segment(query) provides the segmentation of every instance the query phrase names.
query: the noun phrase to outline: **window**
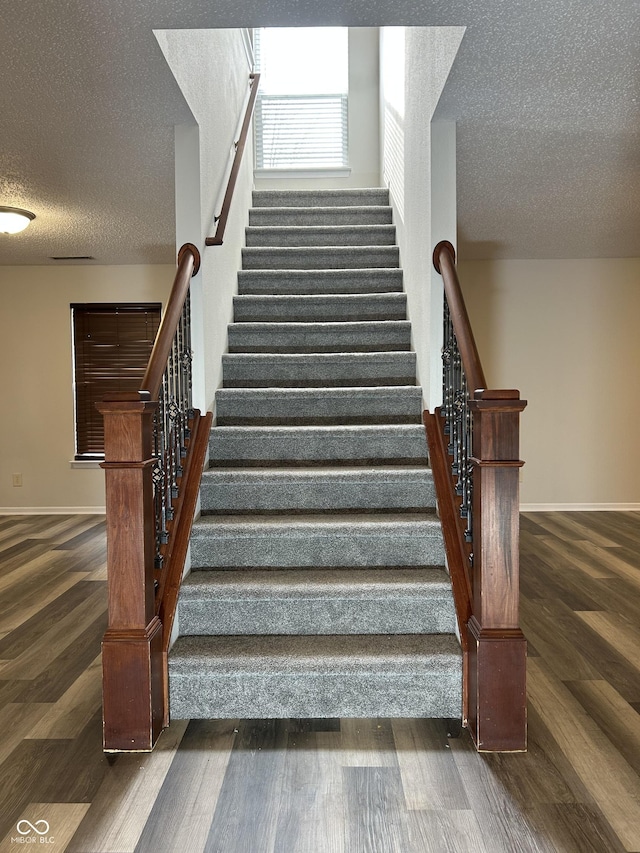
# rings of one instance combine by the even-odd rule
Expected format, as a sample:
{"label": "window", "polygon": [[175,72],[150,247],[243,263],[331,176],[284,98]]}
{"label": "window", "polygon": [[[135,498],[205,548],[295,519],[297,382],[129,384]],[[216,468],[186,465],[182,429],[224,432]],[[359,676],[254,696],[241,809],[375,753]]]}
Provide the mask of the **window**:
{"label": "window", "polygon": [[259,169],[298,169],[343,168],[348,166],[348,120],[347,109],[348,87],[348,32],[347,28],[264,28],[256,31],[255,38],[256,65],[261,74],[260,88],[256,106],[256,164]]}
{"label": "window", "polygon": [[107,393],[138,390],[146,368],[160,322],[161,307],[159,303],[145,304],[72,304],[75,403],[76,459],[98,458],[104,455],[104,440],[103,417],[95,407]]}

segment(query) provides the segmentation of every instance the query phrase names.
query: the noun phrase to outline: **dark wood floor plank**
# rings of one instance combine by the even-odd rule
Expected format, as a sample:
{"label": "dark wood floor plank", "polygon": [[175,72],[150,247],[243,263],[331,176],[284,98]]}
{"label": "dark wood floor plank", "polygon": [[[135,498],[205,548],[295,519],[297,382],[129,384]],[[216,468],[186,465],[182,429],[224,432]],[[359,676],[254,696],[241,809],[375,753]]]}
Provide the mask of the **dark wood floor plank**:
{"label": "dark wood floor plank", "polygon": [[[90,584],[90,590],[84,599],[76,604],[69,612],[50,623],[50,627],[39,636],[34,638],[29,646],[16,656],[5,666],[0,674],[4,678],[15,678],[32,680],[52,664],[76,638],[92,627],[105,611],[105,590],[97,584]],[[76,591],[79,584],[71,590]],[[10,649],[14,653],[14,646]]]}
{"label": "dark wood floor plank", "polygon": [[522,574],[522,593],[530,598],[549,599],[559,599],[575,610],[601,610],[601,603],[598,598],[598,591],[592,586],[596,581],[553,558],[546,557],[544,553],[537,552],[534,556],[523,546],[520,561],[520,567]]}
{"label": "dark wood floor plank", "polygon": [[531,702],[573,766],[585,787],[626,849],[633,851],[640,848],[640,779],[577,701],[561,681],[555,678],[549,669],[537,661],[530,661],[528,669],[528,690]]}
{"label": "dark wood floor plank", "polygon": [[[405,720],[401,719],[392,721],[394,736],[404,793],[406,807],[411,810],[431,809],[436,810],[468,810],[470,806],[456,765],[449,748],[446,726],[444,720]],[[424,754],[428,754],[432,757],[429,762],[424,761]],[[465,731],[462,737],[469,737]]]}
{"label": "dark wood floor plank", "polygon": [[[7,659],[14,659],[30,649],[50,631],[52,627],[71,614],[84,604],[89,596],[96,594],[96,587],[92,584],[81,581],[41,610],[38,614],[11,633],[0,642],[0,658]],[[105,591],[105,607],[106,605],[106,589]]]}
{"label": "dark wood floor plank", "polygon": [[598,681],[580,681],[566,682],[566,686],[593,720],[597,723],[601,730],[640,777],[640,715],[604,680]]}
{"label": "dark wood floor plank", "polygon": [[84,819],[68,845],[66,853],[133,853],[144,828],[188,724],[187,721],[176,720],[161,736],[152,754],[122,754],[108,760],[101,784]]}
{"label": "dark wood floor plank", "polygon": [[409,814],[409,845],[407,853],[458,853],[496,853],[492,838],[485,839],[475,814],[470,810],[452,810],[440,811],[436,810],[414,811]]}
{"label": "dark wood floor plank", "polygon": [[398,760],[391,719],[363,719],[355,718],[342,720],[340,724],[340,762],[342,766],[398,766]]}
{"label": "dark wood floor plank", "polygon": [[605,610],[623,615],[636,625],[640,625],[640,589],[621,577],[607,579],[596,580],[592,582],[597,585],[603,606],[598,609]]}
{"label": "dark wood floor plank", "polygon": [[97,517],[96,522],[92,524],[80,533],[75,533],[68,538],[64,537],[62,541],[53,549],[57,551],[64,550],[74,550],[96,542],[104,548],[105,545],[104,538],[106,530],[106,523],[103,517]]}
{"label": "dark wood floor plank", "polygon": [[14,702],[43,702],[56,703],[61,697],[90,665],[100,651],[100,644],[107,626],[106,608],[99,618],[70,644],[34,680],[18,682],[21,686],[15,695]]}
{"label": "dark wood floor plank", "polygon": [[568,803],[564,804],[556,804],[534,805],[526,809],[527,819],[538,831],[540,835],[547,838],[552,845],[551,850],[581,853],[624,853],[625,849],[609,828],[598,811],[579,803]]}
{"label": "dark wood floor plank", "polygon": [[[632,548],[637,544],[639,523],[637,518],[632,518],[631,514],[616,512],[591,512],[584,522],[581,518],[585,513],[568,512],[564,514],[569,518],[580,523],[588,523],[590,529],[601,537],[615,542],[616,546]],[[594,541],[590,536],[590,541]]]}
{"label": "dark wood floor plank", "polygon": [[30,802],[90,802],[98,790],[107,762],[101,752],[102,728],[101,715],[96,714],[85,726],[80,736],[73,741],[63,740],[24,740],[0,766],[0,837],[4,836],[15,823],[22,809]]}
{"label": "dark wood floor plank", "polygon": [[361,853],[405,853],[409,850],[410,838],[408,815],[404,803],[404,794],[399,770],[392,767],[347,767],[343,769],[344,781],[344,792],[347,822],[347,837],[346,850]]}
{"label": "dark wood floor plank", "polygon": [[[278,818],[273,853],[304,853],[311,850],[321,853],[345,853],[344,823],[344,799],[341,760],[343,754],[337,745],[336,732],[297,732],[290,729],[288,735],[282,786],[278,808]],[[322,748],[321,742],[327,743],[327,738],[330,746]]]}
{"label": "dark wood floor plank", "polygon": [[587,540],[602,547],[616,547],[616,541],[609,536],[603,536],[595,531],[589,513],[579,513],[577,517],[573,517],[570,513],[541,513],[542,518],[537,523],[558,538],[569,540]]}
{"label": "dark wood floor plank", "polygon": [[28,562],[41,555],[49,553],[51,549],[51,543],[45,540],[25,539],[27,540],[21,540],[0,553],[0,578],[8,575]]}
{"label": "dark wood floor plank", "polygon": [[241,721],[220,793],[205,847],[206,853],[245,853],[250,850],[254,853],[273,853],[277,831],[278,809],[283,781],[287,735],[286,721],[281,720]]}
{"label": "dark wood floor plank", "polygon": [[532,601],[522,596],[521,601],[520,614],[521,626],[527,638],[534,644],[537,651],[553,668],[558,677],[564,679],[588,679],[601,677],[599,671],[585,659],[575,641],[575,632],[568,629],[566,625],[560,626],[558,622],[557,609],[552,608],[554,603],[551,599],[537,599]]}
{"label": "dark wood floor plank", "polygon": [[237,721],[200,720],[191,722],[184,735],[135,849],[137,853],[165,850],[203,851],[207,840],[220,791],[237,731]]}

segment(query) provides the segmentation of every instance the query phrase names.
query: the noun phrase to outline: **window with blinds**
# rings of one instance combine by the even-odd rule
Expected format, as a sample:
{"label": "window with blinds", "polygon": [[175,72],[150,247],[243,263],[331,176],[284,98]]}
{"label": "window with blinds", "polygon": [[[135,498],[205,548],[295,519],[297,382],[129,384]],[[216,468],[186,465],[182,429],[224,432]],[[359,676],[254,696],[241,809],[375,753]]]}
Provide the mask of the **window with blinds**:
{"label": "window with blinds", "polygon": [[344,28],[265,28],[256,30],[254,40],[256,66],[261,74],[260,89],[256,105],[255,122],[256,166],[260,169],[312,169],[343,168],[348,166],[348,30]]}
{"label": "window with blinds", "polygon": [[95,407],[107,393],[138,390],[146,369],[161,318],[161,307],[160,303],[128,304],[72,304],[75,403],[76,459],[101,458],[104,454],[104,440],[103,417]]}

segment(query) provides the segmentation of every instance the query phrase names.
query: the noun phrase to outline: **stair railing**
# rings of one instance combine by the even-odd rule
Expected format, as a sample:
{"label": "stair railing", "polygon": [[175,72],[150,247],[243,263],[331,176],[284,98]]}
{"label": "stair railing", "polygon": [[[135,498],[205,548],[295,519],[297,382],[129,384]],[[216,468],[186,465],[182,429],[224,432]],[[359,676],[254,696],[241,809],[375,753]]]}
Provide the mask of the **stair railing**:
{"label": "stair railing", "polygon": [[434,414],[424,413],[464,656],[463,718],[479,751],[525,751],[527,739],[526,706],[526,641],[519,627],[519,473],[519,417],[526,405],[516,390],[488,390],[456,271],[454,247],[447,241],[441,241],[434,250],[434,267],[442,275],[444,290],[443,405]]}
{"label": "stair railing", "polygon": [[103,675],[103,744],[105,751],[149,751],[168,722],[168,682],[167,655],[209,433],[211,413],[203,417],[191,404],[190,280],[200,266],[200,251],[192,244],[185,244],[180,250],[174,283],[139,392],[108,395],[99,408],[104,417],[107,539],[108,604],[109,621],[102,645]]}
{"label": "stair railing", "polygon": [[248,99],[237,140],[234,143],[234,154],[226,189],[220,213],[213,218],[217,229],[212,237],[206,237],[205,246],[222,245],[232,199],[252,119],[259,87],[260,73],[252,73],[249,75],[250,85]]}

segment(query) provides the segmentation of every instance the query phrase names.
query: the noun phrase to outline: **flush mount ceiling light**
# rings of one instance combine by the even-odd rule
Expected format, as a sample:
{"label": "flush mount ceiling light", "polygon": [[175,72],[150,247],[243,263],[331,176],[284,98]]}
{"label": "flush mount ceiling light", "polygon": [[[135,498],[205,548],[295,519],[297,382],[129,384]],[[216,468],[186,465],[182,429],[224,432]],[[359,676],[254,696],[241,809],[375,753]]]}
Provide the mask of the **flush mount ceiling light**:
{"label": "flush mount ceiling light", "polygon": [[35,214],[29,211],[17,208],[5,206],[0,206],[0,233],[9,234],[15,234],[24,230],[30,223],[35,218]]}

